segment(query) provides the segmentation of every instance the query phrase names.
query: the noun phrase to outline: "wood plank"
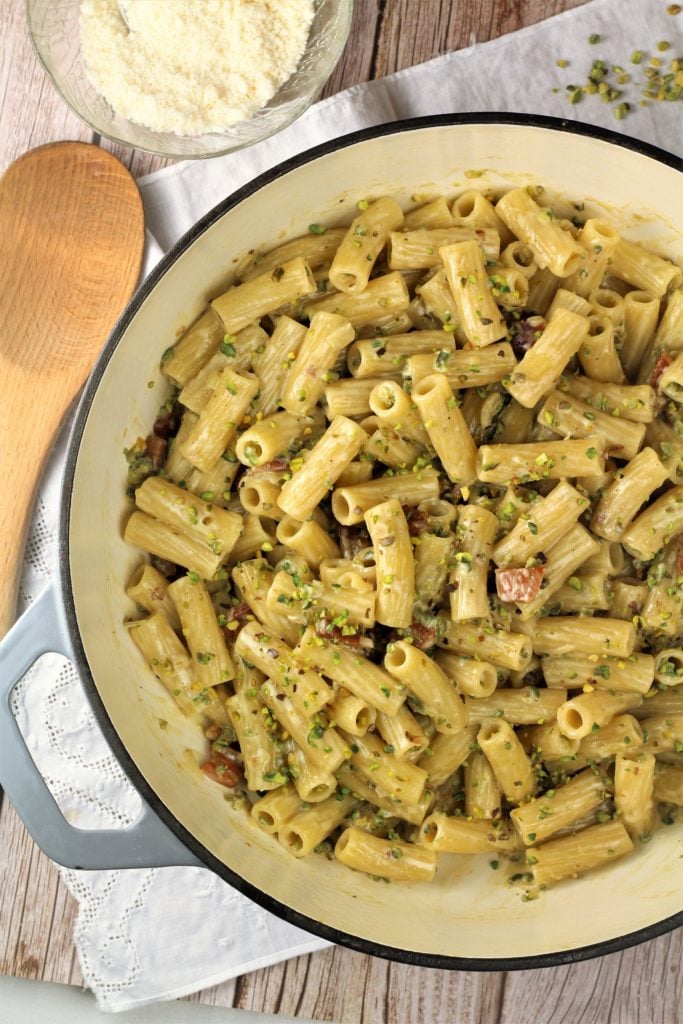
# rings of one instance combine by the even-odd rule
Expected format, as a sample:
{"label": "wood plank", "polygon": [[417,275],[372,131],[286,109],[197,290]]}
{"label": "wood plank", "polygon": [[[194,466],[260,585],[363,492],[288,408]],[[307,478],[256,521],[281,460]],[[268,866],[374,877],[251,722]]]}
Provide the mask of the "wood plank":
{"label": "wood plank", "polygon": [[500,1024],[538,1024],[540,1013],[543,1024],[566,1024],[579,1021],[583,1024],[674,1024],[683,1020],[683,973],[680,968],[683,955],[683,930],[680,929],[643,945],[591,961],[545,970],[516,972],[508,975],[500,1017]]}

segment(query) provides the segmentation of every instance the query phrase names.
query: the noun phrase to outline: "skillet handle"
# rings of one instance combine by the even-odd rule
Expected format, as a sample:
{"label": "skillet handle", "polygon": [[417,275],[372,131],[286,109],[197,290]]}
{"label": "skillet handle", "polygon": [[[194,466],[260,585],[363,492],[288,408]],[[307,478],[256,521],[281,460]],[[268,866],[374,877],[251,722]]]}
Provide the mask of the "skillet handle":
{"label": "skillet handle", "polygon": [[11,710],[10,699],[16,683],[41,655],[48,652],[60,653],[74,660],[57,585],[52,581],[0,642],[0,783],[32,837],[43,851],[53,860],[65,867],[83,869],[113,869],[159,867],[175,865],[204,866],[173,834],[143,800],[141,817],[127,829],[85,830],[71,825],[64,817],[35,765]]}

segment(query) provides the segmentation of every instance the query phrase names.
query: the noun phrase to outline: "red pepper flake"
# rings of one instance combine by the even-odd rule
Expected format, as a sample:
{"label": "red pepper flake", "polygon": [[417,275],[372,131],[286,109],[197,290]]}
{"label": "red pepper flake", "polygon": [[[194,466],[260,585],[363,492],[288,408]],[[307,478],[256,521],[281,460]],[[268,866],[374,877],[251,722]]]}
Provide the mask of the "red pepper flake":
{"label": "red pepper flake", "polygon": [[544,567],[535,567],[533,568],[523,568],[501,569],[496,570],[496,584],[498,596],[504,601],[520,603],[527,603],[534,600],[539,592],[544,573]]}

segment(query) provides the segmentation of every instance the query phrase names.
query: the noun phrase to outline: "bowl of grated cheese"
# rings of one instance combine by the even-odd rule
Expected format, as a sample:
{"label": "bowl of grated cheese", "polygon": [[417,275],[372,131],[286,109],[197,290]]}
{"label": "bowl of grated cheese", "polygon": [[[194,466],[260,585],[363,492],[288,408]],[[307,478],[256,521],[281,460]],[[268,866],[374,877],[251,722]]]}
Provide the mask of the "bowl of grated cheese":
{"label": "bowl of grated cheese", "polygon": [[317,97],[339,59],[350,31],[354,0],[154,0],[27,0],[28,25],[37,54],[65,102],[95,131],[121,144],[167,157],[184,158],[211,158],[257,143],[285,128],[305,111]]}

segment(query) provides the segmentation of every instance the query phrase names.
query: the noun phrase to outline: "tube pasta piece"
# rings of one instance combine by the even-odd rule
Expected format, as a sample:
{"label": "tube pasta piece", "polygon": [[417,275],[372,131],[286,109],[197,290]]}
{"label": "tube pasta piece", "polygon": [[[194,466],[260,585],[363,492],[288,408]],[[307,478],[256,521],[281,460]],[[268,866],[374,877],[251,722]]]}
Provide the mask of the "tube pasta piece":
{"label": "tube pasta piece", "polygon": [[367,592],[375,589],[374,585],[376,576],[376,569],[374,565],[367,565],[350,559],[338,558],[324,559],[318,569],[321,581],[330,586],[337,584],[338,586],[356,590],[360,592]]}
{"label": "tube pasta piece", "polygon": [[415,761],[420,757],[429,744],[428,739],[417,720],[405,704],[403,705],[394,717],[381,713],[377,713],[376,728],[388,747],[394,748],[389,752],[395,753],[397,757]]}
{"label": "tube pasta piece", "polygon": [[583,693],[568,700],[557,711],[557,722],[564,735],[579,740],[607,724],[615,717],[639,705],[642,699],[639,694],[629,693],[609,693],[597,690],[589,693]]}
{"label": "tube pasta piece", "polygon": [[531,763],[515,732],[506,720],[492,720],[484,722],[477,735],[477,741],[492,768],[499,785],[507,800],[518,805],[532,795],[535,788],[535,779]]}
{"label": "tube pasta piece", "polygon": [[405,700],[405,688],[397,683],[391,675],[343,643],[338,644],[332,643],[317,635],[309,626],[305,631],[293,653],[299,663],[307,667],[313,667],[339,686],[343,686],[375,709],[390,715],[396,713]]}
{"label": "tube pasta piece", "polygon": [[235,444],[235,454],[242,464],[249,467],[258,467],[273,461],[276,457],[288,454],[292,446],[322,433],[325,422],[321,409],[313,409],[309,415],[297,416],[287,412],[281,412],[264,417],[242,433]]}
{"label": "tube pasta piece", "polygon": [[566,692],[558,689],[540,689],[528,686],[515,689],[501,688],[486,698],[465,697],[465,701],[469,721],[473,723],[481,723],[491,719],[503,719],[513,725],[536,725],[555,720],[559,709],[566,700]]}
{"label": "tube pasta piece", "polygon": [[199,417],[187,410],[182,417],[180,425],[175,437],[168,440],[167,457],[164,469],[166,477],[174,483],[185,482],[193,472],[194,467],[184,457],[180,451],[180,447]]}
{"label": "tube pasta piece", "polygon": [[181,566],[205,579],[211,579],[218,570],[224,558],[222,552],[214,553],[208,544],[185,531],[177,529],[139,511],[135,511],[128,520],[124,532],[123,538],[126,543]]}
{"label": "tube pasta piece", "polygon": [[607,611],[612,609],[612,593],[610,579],[606,573],[597,571],[587,572],[581,570],[571,576],[554,594],[553,607],[558,607],[561,614],[569,614],[573,613],[588,614],[598,611]]}
{"label": "tube pasta piece", "polygon": [[560,285],[560,279],[547,268],[539,268],[529,282],[529,294],[527,302],[528,308],[540,315],[546,315],[555,293]]}
{"label": "tube pasta piece", "polygon": [[[668,296],[666,307],[656,331],[652,348],[652,354],[656,356],[664,352],[678,352],[683,346],[681,339],[681,327],[683,323],[683,289],[680,288]],[[641,374],[644,372],[650,374],[652,366],[648,363],[641,368]],[[643,378],[639,374],[639,379]]]}
{"label": "tube pasta piece", "polygon": [[570,375],[561,379],[559,390],[565,391],[596,409],[602,412],[634,422],[649,423],[655,418],[655,390],[647,385],[633,386],[596,381],[580,375]]}
{"label": "tube pasta piece", "polygon": [[218,685],[232,679],[235,673],[233,663],[227,648],[223,632],[219,625],[214,607],[205,584],[188,576],[179,578],[169,585],[168,592],[173,602],[180,621],[183,635],[195,664],[195,670],[197,677],[204,688]]}
{"label": "tube pasta piece", "polygon": [[164,615],[175,630],[180,629],[180,621],[168,591],[169,582],[164,575],[148,563],[142,563],[133,573],[126,588],[126,594],[142,608],[152,614],[158,612]]}
{"label": "tube pasta piece", "polygon": [[683,715],[683,691],[676,688],[668,688],[657,692],[651,693],[639,708],[635,709],[634,716],[638,719],[650,717],[676,715]]}
{"label": "tube pasta piece", "polygon": [[656,755],[672,751],[680,752],[683,745],[683,713],[676,714],[656,715],[642,719],[640,723],[643,733],[644,749]]}
{"label": "tube pasta piece", "polygon": [[501,253],[500,260],[504,266],[515,269],[522,273],[527,278],[532,278],[538,269],[532,251],[523,243],[516,240],[509,243]]}
{"label": "tube pasta piece", "polygon": [[613,580],[611,584],[612,592],[612,601],[610,611],[612,617],[632,620],[634,615],[641,614],[649,592],[647,583],[630,580]]}
{"label": "tube pasta piece", "polygon": [[657,388],[660,394],[680,404],[683,400],[683,351],[673,361],[670,365],[665,368],[661,375],[657,384]]}
{"label": "tube pasta piece", "polygon": [[402,371],[408,357],[417,353],[434,353],[441,349],[452,351],[455,346],[454,338],[441,331],[421,330],[403,334],[397,334],[393,336],[359,340],[350,345],[347,355],[347,365],[354,378],[361,379],[375,376],[394,375]]}
{"label": "tube pasta piece", "polygon": [[322,802],[316,803],[312,807],[300,812],[288,821],[278,834],[280,844],[297,858],[305,857],[344,821],[356,802],[352,796],[341,796],[341,800],[335,796],[331,796]]}
{"label": "tube pasta piece", "polygon": [[604,460],[599,450],[585,440],[565,440],[534,442],[512,445],[483,445],[478,449],[477,474],[479,481],[509,485],[514,479],[523,482],[600,475],[604,470]]}
{"label": "tube pasta piece", "polygon": [[[325,398],[328,416],[332,418],[341,415],[350,417],[367,415],[371,413],[369,398],[375,387],[387,378],[377,378],[373,377],[360,379],[350,378],[341,380],[327,386],[325,390]],[[394,379],[398,382],[399,378],[397,374]]]}
{"label": "tube pasta piece", "polygon": [[275,531],[276,523],[270,518],[248,513],[243,517],[243,527],[241,535],[230,553],[228,563],[232,565],[253,557],[274,544],[276,535]]}
{"label": "tube pasta piece", "polygon": [[495,545],[492,556],[495,563],[500,566],[525,563],[527,559],[540,551],[549,551],[573,526],[588,504],[584,496],[565,480],[561,480],[548,496],[535,502],[528,512],[522,513],[513,529]]}
{"label": "tube pasta piece", "polygon": [[309,266],[303,257],[298,256],[240,285],[234,286],[211,302],[212,309],[221,317],[226,331],[233,334],[254,321],[286,304],[295,303],[300,297],[316,292],[316,284]]}
{"label": "tube pasta piece", "polygon": [[670,489],[638,516],[622,534],[621,541],[625,549],[635,557],[645,561],[651,560],[660,548],[683,531],[683,484]]}
{"label": "tube pasta piece", "polygon": [[337,314],[347,319],[356,330],[379,318],[405,310],[410,306],[410,296],[402,275],[398,270],[389,274],[371,279],[362,292],[351,295],[333,295],[316,303],[315,307],[316,311],[323,311]]}
{"label": "tube pasta piece", "polygon": [[375,610],[377,621],[390,626],[405,628],[411,624],[414,595],[414,566],[410,536],[406,519],[400,502],[394,498],[374,506],[365,513],[365,523],[372,540],[377,571],[377,593]]}
{"label": "tube pasta piece", "polygon": [[679,685],[683,680],[683,652],[678,648],[668,648],[657,653],[654,662],[654,678],[660,685],[670,687]]}
{"label": "tube pasta piece", "polygon": [[187,651],[166,618],[159,612],[146,618],[129,624],[129,634],[154,674],[172,696],[183,714],[190,716],[201,714],[222,725],[229,724],[229,719],[223,703],[213,687],[204,687],[198,679],[195,666]]}
{"label": "tube pasta piece", "polygon": [[501,243],[506,245],[514,238],[506,225],[498,215],[494,206],[481,192],[475,189],[471,189],[457,196],[451,207],[451,212],[455,223],[472,228],[492,228],[497,231],[501,238]]}
{"label": "tube pasta piece", "polygon": [[[329,706],[329,713],[334,723],[346,732],[355,736],[364,735],[370,727],[374,725],[378,714],[376,710],[344,687],[339,687],[336,697]],[[394,716],[383,716],[388,720],[395,721]]]}
{"label": "tube pasta piece", "polygon": [[191,469],[185,481],[188,490],[218,508],[226,508],[232,496],[231,489],[239,469],[239,465],[231,452],[227,452],[217,460],[215,464],[207,471],[203,472],[197,469]]}
{"label": "tube pasta piece", "polygon": [[588,318],[588,336],[578,351],[578,357],[583,371],[588,377],[601,382],[621,383],[624,379],[624,373],[616,349],[614,330],[614,326],[609,318],[601,315],[594,314]]}
{"label": "tube pasta piece", "polygon": [[464,763],[476,748],[475,738],[477,730],[476,726],[468,726],[456,735],[440,733],[436,733],[430,742],[429,746],[419,759],[418,766],[427,771],[429,787],[437,787],[448,780]]}
{"label": "tube pasta piece", "polygon": [[654,783],[654,796],[657,801],[683,806],[683,767],[673,766],[663,766],[656,772]]}
{"label": "tube pasta piece", "polygon": [[301,714],[289,695],[289,691],[279,683],[270,678],[260,686],[260,696],[282,727],[305,754],[312,764],[328,773],[334,773],[349,754],[342,738],[334,729],[327,727],[318,720],[309,718]]}
{"label": "tube pasta piece", "polygon": [[283,614],[297,622],[306,622],[326,614],[340,619],[343,627],[348,624],[371,628],[375,625],[375,592],[360,592],[350,589],[330,587],[317,580],[306,580],[298,579],[296,583],[288,571],[278,571],[274,578],[266,599],[267,604],[274,612]]}
{"label": "tube pasta piece", "polygon": [[585,248],[576,241],[570,233],[562,229],[555,221],[551,211],[536,204],[525,189],[519,188],[508,192],[497,202],[496,211],[498,215],[517,238],[529,246],[535,256],[537,264],[542,268],[548,267],[553,274],[559,277],[568,277],[580,268],[585,257]]}
{"label": "tube pasta piece", "polygon": [[357,771],[351,763],[345,762],[337,772],[337,778],[340,786],[347,788],[360,799],[364,800],[390,815],[415,825],[421,824],[427,814],[433,800],[433,793],[426,789],[420,801],[414,805],[409,805],[397,799],[390,797]]}
{"label": "tube pasta piece", "polygon": [[341,553],[336,543],[318,523],[312,520],[301,522],[286,515],[277,526],[276,535],[280,542],[306,559],[307,563],[314,571],[318,571],[320,565],[324,560],[338,558]]}
{"label": "tube pasta piece", "polygon": [[660,297],[664,295],[671,285],[679,286],[681,282],[681,271],[676,265],[648,251],[641,246],[621,238],[610,257],[610,274],[630,284],[633,288],[650,292]]}
{"label": "tube pasta piece", "polygon": [[197,420],[180,448],[181,454],[195,467],[206,472],[212,467],[234,438],[238,428],[258,389],[258,379],[252,375],[239,374],[226,367],[219,375],[212,396],[202,410]]}
{"label": "tube pasta piece", "polygon": [[652,448],[645,448],[634,456],[625,468],[618,472],[615,481],[608,487],[595,509],[591,522],[591,528],[593,532],[610,541],[619,541],[641,507],[668,477],[667,471]]}
{"label": "tube pasta piece", "polygon": [[348,418],[340,416],[334,419],[323,436],[316,444],[301,468],[295,472],[290,480],[284,484],[278,502],[282,511],[301,522],[310,516],[344,469],[355,457],[365,441],[367,436],[361,427]]}
{"label": "tube pasta piece", "polygon": [[383,381],[370,393],[369,402],[371,411],[385,423],[393,427],[402,434],[421,444],[427,445],[429,439],[418,413],[411,399],[400,385],[392,381]]}
{"label": "tube pasta piece", "polygon": [[433,812],[423,823],[420,830],[420,843],[439,853],[457,853],[462,854],[483,853],[495,851],[512,851],[518,848],[515,834],[507,822],[499,821],[471,821],[458,817],[452,817],[440,812]]}
{"label": "tube pasta piece", "polygon": [[298,257],[304,258],[312,270],[317,270],[329,263],[346,232],[345,228],[326,227],[319,233],[311,233],[294,239],[279,246],[266,253],[257,251],[253,253],[250,263],[240,271],[239,276],[243,282],[249,281],[256,277],[270,273],[277,267]]}
{"label": "tube pasta piece", "polygon": [[515,400],[527,408],[533,408],[543,396],[552,391],[567,364],[580,348],[588,334],[589,324],[586,318],[563,308],[558,308],[551,317],[540,338],[526,353],[521,361],[505,381],[505,387]]}
{"label": "tube pasta piece", "polygon": [[416,301],[422,314],[426,313],[430,321],[437,320],[443,324],[445,330],[457,333],[462,342],[464,337],[459,321],[459,315],[457,306],[447,280],[445,270],[441,268],[435,272],[424,282],[416,286]]}
{"label": "tube pasta piece", "polygon": [[268,607],[266,601],[268,590],[272,584],[273,572],[265,560],[257,558],[244,561],[232,569],[232,578],[245,602],[267,631],[271,631],[291,645],[297,642],[299,632],[298,626],[282,615],[273,613]]}
{"label": "tube pasta piece", "polygon": [[439,251],[441,247],[465,241],[475,241],[481,248],[488,262],[497,260],[500,252],[500,237],[495,228],[471,228],[461,225],[438,229],[418,229],[407,231],[393,231],[389,238],[389,252],[388,261],[390,269],[395,270],[418,268],[427,269],[442,266]]}
{"label": "tube pasta piece", "polygon": [[644,423],[634,423],[594,410],[584,402],[560,391],[552,391],[547,397],[537,417],[537,421],[551,430],[566,437],[591,439],[594,443],[594,448],[622,459],[633,459],[641,448],[645,437],[646,428]]}
{"label": "tube pasta piece", "polygon": [[448,228],[453,225],[453,218],[447,201],[444,196],[440,196],[435,199],[418,206],[404,214],[404,230]]}
{"label": "tube pasta piece", "polygon": [[616,717],[605,726],[583,738],[580,742],[578,752],[569,759],[564,758],[559,761],[550,761],[546,766],[552,771],[560,771],[572,774],[587,767],[593,767],[595,763],[613,758],[617,753],[643,747],[643,732],[638,722],[632,715],[624,714]]}
{"label": "tube pasta piece", "polygon": [[361,775],[392,798],[396,798],[406,804],[414,806],[420,803],[424,792],[428,773],[422,768],[385,751],[383,741],[369,732],[361,737],[347,737],[351,752],[351,764]]}
{"label": "tube pasta piece", "polygon": [[246,624],[238,634],[235,644],[235,654],[247,660],[262,671],[287,695],[303,717],[310,718],[317,714],[334,696],[334,691],[317,672],[303,668],[296,658],[295,654],[280,637],[265,631],[259,623],[251,622]]}
{"label": "tube pasta piece", "polygon": [[388,197],[381,197],[372,203],[353,220],[333,257],[329,272],[330,283],[340,291],[353,295],[360,293],[367,287],[371,272],[378,257],[393,232],[398,230],[403,223],[403,212],[395,200]]}
{"label": "tube pasta piece", "polygon": [[620,658],[570,653],[560,656],[547,656],[542,659],[543,671],[547,686],[574,689],[583,689],[588,686],[596,689],[643,695],[647,693],[652,685],[655,675],[655,660],[651,654],[635,653],[626,658]]}
{"label": "tube pasta piece", "polygon": [[525,749],[529,753],[535,750],[543,761],[558,760],[573,756],[578,752],[580,741],[576,739],[571,739],[563,734],[556,721],[542,725],[531,726],[521,729],[518,735]]}
{"label": "tube pasta piece", "polygon": [[503,793],[492,767],[486,756],[479,750],[470,755],[465,766],[464,779],[465,801],[465,811],[468,817],[477,820],[493,820],[500,819],[503,799]]}
{"label": "tube pasta piece", "polygon": [[506,336],[507,329],[491,292],[491,288],[480,247],[476,241],[466,241],[443,246],[438,250],[455,303],[460,324],[467,338],[475,348],[482,348]]}
{"label": "tube pasta piece", "polygon": [[660,299],[651,292],[633,290],[624,297],[624,315],[623,332],[624,336],[620,357],[624,370],[629,379],[634,380],[640,367],[645,363],[653,343],[659,317]]}
{"label": "tube pasta piece", "polygon": [[476,479],[476,447],[448,382],[442,375],[433,374],[423,378],[414,385],[412,391],[412,399],[417,407],[430,440],[450,479],[455,483],[469,485]]}
{"label": "tube pasta piece", "polygon": [[263,518],[279,521],[285,516],[277,504],[281,491],[280,482],[282,478],[282,473],[245,473],[241,479],[239,489],[239,500],[246,513]]}
{"label": "tube pasta piece", "polygon": [[502,380],[516,367],[517,363],[511,346],[507,341],[488,346],[479,350],[451,350],[443,348],[435,353],[419,353],[407,359],[405,365],[405,372],[414,384],[423,378],[437,372],[443,373],[451,387],[455,389],[482,387]]}
{"label": "tube pasta piece", "polygon": [[617,753],[615,760],[614,795],[616,807],[624,824],[633,838],[644,840],[648,838],[655,822],[654,791],[655,757],[650,753],[643,751]]}
{"label": "tube pasta piece", "polygon": [[542,619],[535,623],[532,639],[534,653],[541,655],[581,654],[594,655],[610,655],[621,658],[629,657],[633,652],[636,640],[636,629],[632,622],[607,618],[592,618],[590,631],[586,629],[585,620],[568,616],[556,616]]}
{"label": "tube pasta piece", "polygon": [[577,775],[564,785],[548,792],[511,811],[511,818],[519,836],[525,846],[531,846],[537,843],[542,843],[561,830],[581,821],[602,804],[610,794],[608,777],[589,769]]}
{"label": "tube pasta piece", "polygon": [[576,524],[548,550],[541,587],[536,595],[529,600],[518,604],[519,620],[523,622],[531,619],[545,606],[561,587],[588,558],[599,549],[598,543],[581,524]]}
{"label": "tube pasta piece", "polygon": [[249,789],[256,791],[272,790],[281,786],[284,776],[279,773],[279,758],[274,744],[263,715],[263,705],[258,697],[250,697],[250,691],[243,690],[226,699],[226,708],[232,725],[238,740],[243,761],[246,782]]}
{"label": "tube pasta piece", "polygon": [[361,462],[360,459],[349,464],[337,480],[337,486],[352,486],[356,484],[366,482],[372,478],[373,466],[371,461],[367,459]]}
{"label": "tube pasta piece", "polygon": [[195,376],[218,349],[225,335],[225,329],[222,321],[212,308],[208,308],[169,350],[168,348],[162,359],[162,370],[178,387],[183,387]]}
{"label": "tube pasta piece", "polygon": [[449,622],[445,627],[445,632],[440,644],[455,653],[481,659],[494,665],[514,670],[521,670],[532,656],[532,640],[522,634],[515,634],[496,629],[488,623],[459,623]]}
{"label": "tube pasta piece", "polygon": [[465,657],[446,651],[440,651],[435,658],[437,664],[455,684],[459,692],[465,695],[477,698],[489,697],[497,687],[497,672],[494,666],[485,662]]}
{"label": "tube pasta piece", "polygon": [[334,366],[339,352],[354,340],[355,332],[349,321],[336,314],[327,312],[313,312],[309,329],[290,367],[283,387],[281,399],[283,407],[294,416],[308,415],[313,411],[325,388],[328,375]]}
{"label": "tube pasta piece", "polygon": [[489,610],[487,588],[487,581],[493,541],[498,526],[497,517],[479,505],[465,505],[460,511],[457,535],[460,549],[454,555],[455,564],[450,574],[451,591],[450,596],[450,610],[451,618],[454,622],[486,617]]}
{"label": "tube pasta piece", "polygon": [[617,820],[584,829],[574,835],[556,839],[540,847],[530,847],[527,855],[528,863],[533,863],[534,878],[538,885],[550,886],[568,877],[575,877],[614,861],[632,851],[633,843],[624,825]]}
{"label": "tube pasta piece", "polygon": [[450,679],[434,661],[417,648],[402,641],[397,641],[388,649],[384,659],[384,667],[394,676],[416,697],[424,711],[432,720],[438,733],[455,733],[464,729],[467,722],[465,705]]}
{"label": "tube pasta piece", "polygon": [[317,804],[326,800],[334,795],[337,787],[337,781],[334,775],[320,768],[311,762],[300,748],[293,744],[291,749],[287,756],[287,763],[296,789],[302,801],[308,804]]}
{"label": "tube pasta piece", "polygon": [[566,281],[566,287],[581,296],[586,297],[599,286],[605,274],[611,254],[619,241],[619,235],[616,229],[606,221],[590,217],[578,233],[577,242],[584,248],[586,256],[581,265]]}
{"label": "tube pasta piece", "polygon": [[436,853],[421,846],[396,840],[384,840],[360,829],[351,827],[346,829],[339,838],[335,847],[335,856],[343,864],[368,874],[398,881],[432,881],[436,870]]}
{"label": "tube pasta piece", "polygon": [[[251,348],[248,353],[248,357],[237,358],[237,349],[232,342],[223,344],[220,351],[216,352],[201,369],[183,388],[178,397],[180,403],[198,415],[213,395],[222,371],[227,368],[234,370],[247,371],[251,363]],[[258,325],[250,325],[237,335],[229,335],[236,342],[244,336],[248,337],[250,345],[255,331],[259,332],[253,344],[253,349],[268,342],[268,335]],[[235,356],[229,356],[224,353],[224,347],[235,351]]]}
{"label": "tube pasta piece", "polygon": [[255,802],[251,809],[251,816],[261,829],[270,834],[276,834],[297,814],[301,811],[302,800],[292,784],[287,784],[269,793]]}
{"label": "tube pasta piece", "polygon": [[607,318],[614,325],[615,329],[619,328],[623,322],[624,308],[624,302],[620,293],[608,288],[595,288],[588,297],[590,303],[597,316]]}
{"label": "tube pasta piece", "polygon": [[228,557],[241,532],[242,522],[240,515],[214,506],[208,502],[166,481],[161,477],[148,477],[135,491],[135,502],[139,509],[163,523],[194,538],[208,547],[219,560],[219,564]]}
{"label": "tube pasta piece", "polygon": [[278,406],[290,366],[307,334],[305,326],[284,315],[278,318],[273,334],[261,353],[254,357],[252,362],[259,381],[259,392],[254,401],[255,414],[261,413],[265,416],[273,414]]}
{"label": "tube pasta piece", "polygon": [[449,575],[449,566],[454,544],[454,538],[452,534],[443,537],[433,533],[424,533],[419,538],[419,543],[414,549],[414,582],[417,599],[426,605],[434,605],[440,598]]}

